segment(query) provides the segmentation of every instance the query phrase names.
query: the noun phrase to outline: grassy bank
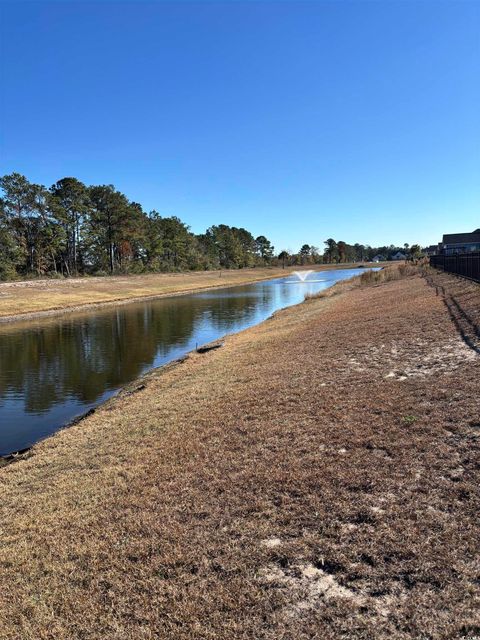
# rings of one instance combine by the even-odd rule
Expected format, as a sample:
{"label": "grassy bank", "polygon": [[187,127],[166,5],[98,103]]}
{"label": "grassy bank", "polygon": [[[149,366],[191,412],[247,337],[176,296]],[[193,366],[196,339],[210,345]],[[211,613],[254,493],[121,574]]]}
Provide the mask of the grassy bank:
{"label": "grassy bank", "polygon": [[[280,268],[265,268],[201,272],[155,274],[136,276],[121,276],[94,278],[76,278],[61,280],[37,280],[0,283],[0,320],[15,320],[22,317],[35,316],[74,310],[108,304],[186,293],[208,288],[231,286],[254,282],[259,280],[283,276],[295,270],[301,270],[308,267],[291,267],[284,270]],[[359,265],[314,265],[314,269],[319,271],[335,268],[351,268]]]}
{"label": "grassy bank", "polygon": [[416,265],[412,263],[391,263],[381,264],[382,268],[378,270],[369,269],[364,271],[361,275],[340,281],[333,286],[313,294],[306,294],[305,298],[306,300],[326,298],[344,293],[353,289],[358,288],[386,283],[417,275],[425,275],[429,272],[429,268],[425,265]]}
{"label": "grassy bank", "polygon": [[227,339],[224,347],[150,374],[136,393],[126,393],[81,422],[34,447],[31,457],[0,470],[0,593],[0,627],[5,640],[189,639],[399,639],[471,637],[478,633],[478,507],[479,349],[480,298],[478,285],[432,273],[427,279],[416,275],[351,290],[282,311],[263,324]]}

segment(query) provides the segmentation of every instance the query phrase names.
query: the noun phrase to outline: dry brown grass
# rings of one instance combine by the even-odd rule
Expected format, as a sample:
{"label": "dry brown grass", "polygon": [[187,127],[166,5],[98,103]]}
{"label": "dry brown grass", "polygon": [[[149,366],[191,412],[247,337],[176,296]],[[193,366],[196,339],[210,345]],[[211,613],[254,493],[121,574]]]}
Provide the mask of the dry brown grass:
{"label": "dry brown grass", "polygon": [[429,282],[417,276],[366,287],[285,310],[266,323],[227,339],[225,347],[149,375],[144,389],[112,401],[84,421],[36,446],[32,457],[0,470],[0,627],[2,640],[129,640],[166,638],[176,640],[436,639],[472,638],[479,634],[478,529],[479,488],[478,475],[480,356],[461,339],[444,300],[448,293],[471,320],[472,333],[480,312],[479,286],[434,274]]}
{"label": "dry brown grass", "polygon": [[362,286],[385,283],[416,275],[422,271],[423,268],[411,263],[399,263],[392,265],[388,265],[379,271],[367,270],[359,276],[361,285]]}
{"label": "dry brown grass", "polygon": [[366,270],[359,275],[346,280],[342,280],[333,286],[314,294],[306,294],[305,300],[331,297],[351,290],[355,288],[381,284],[425,273],[429,269],[424,265],[417,265],[410,263],[390,263],[383,264],[381,269],[377,271],[370,269]]}
{"label": "dry brown grass", "polygon": [[[77,278],[61,280],[38,280],[0,283],[0,320],[48,314],[105,304],[110,304],[191,292],[202,289],[238,285],[265,279],[283,276],[293,271],[313,267],[292,267],[284,270],[280,268],[265,268],[200,272],[175,273],[128,276]],[[319,271],[336,268],[349,268],[355,265],[316,265],[312,268]]]}

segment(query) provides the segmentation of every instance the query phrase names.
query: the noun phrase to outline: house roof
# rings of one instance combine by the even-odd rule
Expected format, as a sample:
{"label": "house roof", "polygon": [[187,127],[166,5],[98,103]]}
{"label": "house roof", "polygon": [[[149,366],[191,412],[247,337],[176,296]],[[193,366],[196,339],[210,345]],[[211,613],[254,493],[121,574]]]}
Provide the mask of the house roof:
{"label": "house roof", "polygon": [[474,232],[473,233],[469,233],[447,234],[443,235],[443,244],[455,244],[476,243],[480,243],[480,233]]}

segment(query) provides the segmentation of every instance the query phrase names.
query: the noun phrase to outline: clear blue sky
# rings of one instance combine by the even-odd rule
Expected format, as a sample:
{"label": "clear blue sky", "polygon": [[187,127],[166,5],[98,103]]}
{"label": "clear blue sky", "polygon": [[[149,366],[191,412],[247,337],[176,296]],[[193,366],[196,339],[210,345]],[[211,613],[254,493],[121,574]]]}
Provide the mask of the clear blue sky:
{"label": "clear blue sky", "polygon": [[33,181],[49,185],[63,176],[75,176],[87,183],[112,183],[130,198],[165,215],[177,215],[197,233],[218,222],[242,227],[271,238],[277,249],[297,249],[304,242],[320,246],[327,237],[372,244],[436,243],[444,232],[465,232],[480,226],[480,2],[387,2],[113,2],[1,2],[1,174],[18,171]]}

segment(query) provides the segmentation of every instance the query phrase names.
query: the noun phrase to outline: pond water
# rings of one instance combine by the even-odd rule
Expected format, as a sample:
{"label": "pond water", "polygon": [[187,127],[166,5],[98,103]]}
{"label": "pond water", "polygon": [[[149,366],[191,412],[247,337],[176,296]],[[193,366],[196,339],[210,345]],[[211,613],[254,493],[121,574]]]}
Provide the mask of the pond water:
{"label": "pond water", "polygon": [[361,272],[361,268],[310,273],[304,283],[294,275],[247,285],[212,290],[199,293],[113,307],[26,322],[0,324],[0,456],[20,450],[53,433],[68,422],[104,401],[125,385],[145,372],[175,359],[203,344],[254,325],[266,319],[276,310],[301,302],[306,293],[314,293]]}

